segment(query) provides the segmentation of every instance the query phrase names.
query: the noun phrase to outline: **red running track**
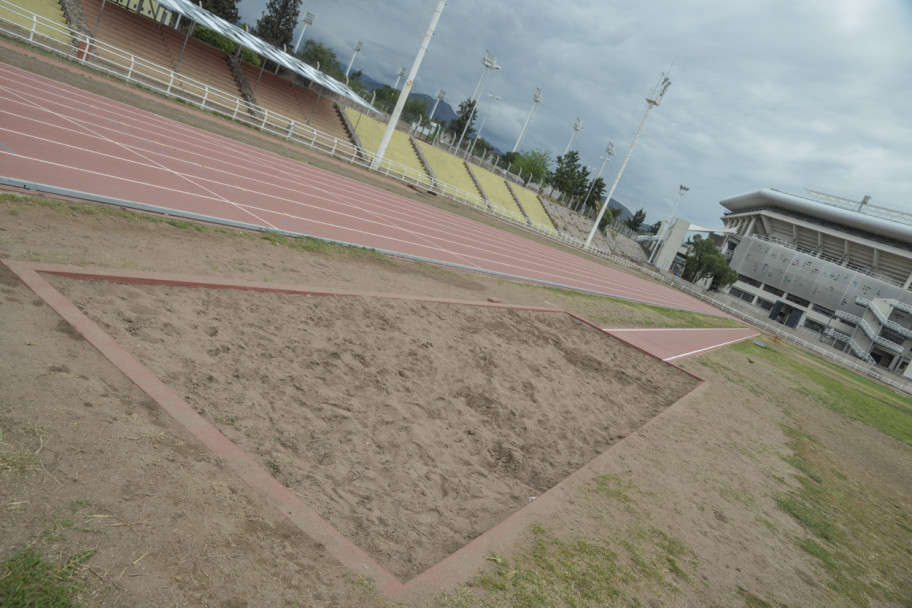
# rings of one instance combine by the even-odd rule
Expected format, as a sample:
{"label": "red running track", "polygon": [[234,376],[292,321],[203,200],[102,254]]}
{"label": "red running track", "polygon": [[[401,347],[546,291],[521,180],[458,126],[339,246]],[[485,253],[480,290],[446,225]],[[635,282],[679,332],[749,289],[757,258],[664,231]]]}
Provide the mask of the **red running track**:
{"label": "red running track", "polygon": [[663,306],[721,316],[721,311],[680,292],[527,239],[309,165],[241,143],[0,63],[0,177],[9,182],[40,184],[233,222],[238,222],[374,248],[378,250],[498,274]]}

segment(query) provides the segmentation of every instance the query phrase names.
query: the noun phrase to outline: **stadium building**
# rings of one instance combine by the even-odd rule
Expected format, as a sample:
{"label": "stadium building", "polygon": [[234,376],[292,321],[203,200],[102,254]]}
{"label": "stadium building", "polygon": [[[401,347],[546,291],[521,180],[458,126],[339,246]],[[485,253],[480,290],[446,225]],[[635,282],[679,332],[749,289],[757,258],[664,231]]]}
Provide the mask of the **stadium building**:
{"label": "stadium building", "polygon": [[721,201],[726,212],[722,219],[729,232],[722,246],[731,267],[738,272],[738,281],[728,289],[730,295],[756,307],[766,318],[793,328],[805,328],[832,340],[835,345],[869,363],[912,377],[909,365],[912,350],[912,214],[870,204],[870,197],[855,201],[811,191],[800,197],[768,188]]}

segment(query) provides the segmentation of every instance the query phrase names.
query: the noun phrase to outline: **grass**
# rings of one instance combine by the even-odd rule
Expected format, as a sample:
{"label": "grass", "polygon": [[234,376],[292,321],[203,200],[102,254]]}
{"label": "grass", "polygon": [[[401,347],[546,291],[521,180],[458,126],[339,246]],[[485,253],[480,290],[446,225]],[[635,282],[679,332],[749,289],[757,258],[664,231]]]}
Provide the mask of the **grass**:
{"label": "grass", "polygon": [[847,418],[861,422],[912,447],[912,400],[876,382],[817,357],[812,358],[793,348],[780,345],[775,348],[757,348],[750,342],[743,342],[731,346],[734,350],[747,354],[756,359],[762,359],[774,366],[782,376],[791,379],[796,391]]}
{"label": "grass", "polygon": [[67,608],[80,606],[74,600],[77,593],[85,588],[85,584],[73,578],[80,566],[94,556],[95,550],[88,550],[70,557],[64,564],[58,567],[42,558],[38,552],[32,548],[27,548],[14,555],[4,562],[0,574],[0,606],[7,608]]}
{"label": "grass", "polygon": [[[545,293],[557,294],[573,301],[585,302],[597,305],[607,302],[630,310],[638,314],[638,318],[632,320],[626,319],[626,322],[639,326],[657,328],[670,327],[715,328],[742,327],[744,324],[731,319],[682,310],[666,308],[642,303],[612,298],[601,295],[548,286],[529,286]],[[609,323],[614,320],[611,316],[592,314],[593,319],[599,322]]]}
{"label": "grass", "polygon": [[493,553],[486,558],[495,566],[458,590],[438,596],[439,605],[463,607],[499,607],[530,608],[543,606],[583,608],[609,606],[641,606],[637,592],[644,584],[673,595],[684,584],[691,582],[696,563],[693,553],[684,543],[651,524],[636,502],[637,488],[632,483],[614,475],[602,475],[586,490],[587,504],[596,518],[605,518],[610,507],[619,507],[633,519],[630,524],[611,533],[565,538],[540,524],[530,526],[528,547],[513,559]]}
{"label": "grass", "polygon": [[7,472],[13,474],[21,474],[41,467],[40,454],[44,446],[44,442],[41,431],[38,427],[30,426],[38,440],[38,447],[34,449],[8,446],[3,440],[2,430],[0,430],[0,472]]}
{"label": "grass", "polygon": [[797,486],[777,497],[777,505],[796,520],[808,534],[793,539],[801,549],[816,560],[827,575],[827,587],[857,606],[869,606],[873,602],[902,603],[910,600],[910,584],[908,572],[912,572],[912,555],[908,543],[912,529],[912,516],[908,504],[903,505],[896,496],[886,494],[877,486],[862,479],[853,481],[837,456],[819,446],[812,436],[799,432],[791,432],[790,446],[795,454],[788,460],[797,470]]}
{"label": "grass", "polygon": [[373,249],[334,242],[307,236],[297,237],[289,237],[270,232],[252,233],[215,226],[181,219],[126,210],[122,208],[93,203],[78,203],[35,196],[30,196],[13,193],[0,193],[0,205],[5,206],[7,214],[18,215],[20,211],[19,207],[38,206],[90,217],[107,217],[136,222],[144,222],[167,225],[182,230],[233,235],[239,238],[258,238],[273,244],[301,251],[329,255],[342,255],[373,260],[381,263],[392,264],[391,258]]}

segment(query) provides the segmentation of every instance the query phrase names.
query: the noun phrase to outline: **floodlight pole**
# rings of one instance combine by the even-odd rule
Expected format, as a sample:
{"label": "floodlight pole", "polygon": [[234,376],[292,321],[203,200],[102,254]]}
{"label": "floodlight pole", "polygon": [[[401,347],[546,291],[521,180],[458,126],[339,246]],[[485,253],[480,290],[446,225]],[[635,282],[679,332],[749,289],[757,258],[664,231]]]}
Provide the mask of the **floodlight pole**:
{"label": "floodlight pole", "polygon": [[486,50],[482,62],[485,68],[471,99],[475,103],[461,134],[455,147],[457,154],[469,126],[473,120],[477,110],[477,97],[483,89],[483,85],[489,73],[489,70],[497,70],[502,69],[496,63],[496,58],[490,52]]}
{"label": "floodlight pole", "polygon": [[405,74],[406,73],[406,69],[403,65],[399,70],[397,74],[397,79],[395,83],[393,88],[394,90],[398,89],[399,84],[401,79]]}
{"label": "floodlight pole", "polygon": [[533,105],[522,128],[521,132],[511,152],[515,154],[526,132],[527,128],[536,109],[539,104],[542,103],[542,88],[537,88],[533,96]]}
{"label": "floodlight pole", "polygon": [[354,61],[357,55],[363,47],[363,42],[359,41],[352,47],[354,52],[345,72],[346,81],[347,80]]}
{"label": "floodlight pole", "polygon": [[[488,107],[490,108],[483,118],[482,122],[476,134],[472,144],[467,149],[466,155],[463,158],[467,160],[470,156],[480,136],[484,126],[487,118],[490,113],[492,108]],[[494,102],[502,99],[501,97],[490,94],[487,96],[492,99],[490,103],[492,107]]]}
{"label": "floodlight pole", "polygon": [[429,117],[429,121],[433,121],[434,116],[438,107],[440,101],[444,99],[446,95],[446,90],[440,89],[437,93],[435,102]]}
{"label": "floodlight pole", "polygon": [[615,153],[614,145],[610,140],[605,150],[606,155],[603,159],[603,162],[596,177],[592,182],[586,196],[583,200],[582,209],[584,209],[589,197],[594,189],[595,183],[601,176],[605,168],[611,157],[613,157]]}
{"label": "floodlight pole", "polygon": [[433,35],[443,9],[447,0],[440,0],[432,17],[426,33],[392,113],[381,141],[371,163],[371,169],[378,170],[409,95],[419,68]]}
{"label": "floodlight pole", "polygon": [[[663,74],[662,80],[653,91],[651,98],[647,98],[647,108],[613,184],[605,201],[610,201],[634,148],[651,109],[658,106],[671,83],[668,77]],[[606,202],[601,209],[585,242],[585,247],[589,247],[597,231],[600,222],[608,206]]]}
{"label": "floodlight pole", "polygon": [[297,54],[300,48],[301,43],[303,42],[304,32],[307,26],[313,24],[315,19],[315,15],[309,12],[305,12],[303,19],[303,26],[301,31],[297,42],[294,48],[293,54]]}
{"label": "floodlight pole", "polygon": [[564,153],[565,157],[569,151],[573,141],[577,134],[583,129],[582,120],[578,117],[577,117],[573,127],[573,132]]}

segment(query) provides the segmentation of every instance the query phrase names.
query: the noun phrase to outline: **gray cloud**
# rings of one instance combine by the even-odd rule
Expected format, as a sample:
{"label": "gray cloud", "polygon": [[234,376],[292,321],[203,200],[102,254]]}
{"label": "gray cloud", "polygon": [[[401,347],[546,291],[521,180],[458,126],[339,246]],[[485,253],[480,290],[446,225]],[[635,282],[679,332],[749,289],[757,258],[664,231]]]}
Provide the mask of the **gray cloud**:
{"label": "gray cloud", "polygon": [[[649,222],[667,218],[677,197],[679,183],[691,187],[678,214],[700,225],[721,225],[719,200],[766,186],[797,192],[807,187],[854,199],[870,194],[876,204],[901,208],[912,205],[912,80],[912,5],[903,0],[766,0],[681,2],[677,0],[649,0],[633,3],[460,0],[448,2],[418,76],[414,90],[432,94],[442,87],[453,107],[471,95],[482,73],[481,58],[487,48],[503,68],[490,76],[485,91],[503,98],[493,106],[483,102],[480,113],[488,115],[483,135],[502,149],[511,149],[530,110],[534,88],[543,86],[544,102],[537,110],[521,147],[563,153],[577,116],[585,126],[572,145],[596,172],[609,138],[618,152],[602,176],[611,184],[646,108],[645,96],[671,64],[672,85],[660,107],[652,111],[614,196],[631,208],[646,208]],[[346,66],[355,40],[365,44],[353,67],[392,85],[399,67],[410,67],[437,1],[433,0],[389,0],[385,2],[305,0],[301,8],[317,15],[305,35],[332,47]],[[242,0],[241,16],[252,24],[261,14],[266,0]]]}

